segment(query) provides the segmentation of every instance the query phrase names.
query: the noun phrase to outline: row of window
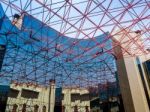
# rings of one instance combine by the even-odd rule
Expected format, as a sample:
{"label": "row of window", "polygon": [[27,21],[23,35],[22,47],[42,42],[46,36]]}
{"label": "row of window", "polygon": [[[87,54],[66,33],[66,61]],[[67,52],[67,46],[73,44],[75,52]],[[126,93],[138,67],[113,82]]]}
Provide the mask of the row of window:
{"label": "row of window", "polygon": [[[18,106],[17,104],[14,104],[12,110],[12,112],[17,112]],[[26,107],[28,106],[25,104],[23,104],[22,108],[22,112],[27,112]],[[33,112],[38,112],[39,108],[39,106],[38,105],[34,105],[34,109]],[[78,112],[78,106],[74,106],[74,112]],[[46,112],[46,106],[43,106],[42,111],[42,112]],[[85,106],[85,108],[86,112],[89,112],[88,106]],[[66,111],[65,110],[65,107],[63,105],[62,110],[62,112]]]}
{"label": "row of window", "polygon": [[37,99],[39,94],[39,92],[34,91],[25,89],[21,89],[23,90],[21,91],[14,89],[10,89],[10,93],[9,91],[8,97],[15,98],[17,98],[20,91],[21,93],[21,97],[28,98],[36,99],[35,98]]}
{"label": "row of window", "polygon": [[[74,106],[74,112],[79,112],[78,109],[79,109],[78,106]],[[88,106],[85,106],[85,112],[89,112]]]}
{"label": "row of window", "polygon": [[[12,110],[12,112],[17,112],[18,106],[17,104],[14,104]],[[39,108],[39,106],[38,105],[34,105],[34,109],[33,112],[38,112]],[[23,104],[22,108],[22,112],[27,112],[26,109],[27,105],[25,104]],[[43,106],[42,108],[42,112],[46,112],[46,106]]]}

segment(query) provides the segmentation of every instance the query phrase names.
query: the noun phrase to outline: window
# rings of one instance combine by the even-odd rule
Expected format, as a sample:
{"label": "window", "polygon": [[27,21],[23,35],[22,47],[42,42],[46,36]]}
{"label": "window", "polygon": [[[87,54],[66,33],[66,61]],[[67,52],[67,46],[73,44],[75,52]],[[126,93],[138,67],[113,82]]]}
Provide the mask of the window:
{"label": "window", "polygon": [[34,112],[38,112],[39,105],[38,107],[38,105],[34,105]]}
{"label": "window", "polygon": [[145,70],[146,74],[146,76],[149,86],[150,84],[150,60],[147,61],[143,63],[144,65]]}
{"label": "window", "polygon": [[90,97],[89,99],[89,94],[88,93],[86,94],[82,94],[80,97],[81,101],[89,101]]}
{"label": "window", "polygon": [[37,98],[38,98],[39,92],[34,91],[25,89],[22,89],[21,97],[28,98],[34,98],[32,99]]}
{"label": "window", "polygon": [[89,112],[88,106],[85,106],[85,112]]}
{"label": "window", "polygon": [[17,112],[18,105],[14,104],[13,107],[12,112]]}
{"label": "window", "polygon": [[42,111],[42,112],[46,112],[46,106],[43,106]]}
{"label": "window", "polygon": [[80,100],[80,94],[78,93],[73,93],[75,94],[71,94],[71,101],[73,102],[77,100]]}
{"label": "window", "polygon": [[22,112],[26,112],[26,104],[23,104],[22,108]]}
{"label": "window", "polygon": [[8,96],[12,98],[17,98],[17,97],[19,93],[19,91],[11,88],[9,93]]}
{"label": "window", "polygon": [[150,109],[150,101],[149,103],[150,100],[148,92],[146,85],[145,79],[144,78],[144,74],[142,69],[142,65],[139,58],[137,56],[136,61],[137,65],[141,78],[143,84],[144,90],[148,104],[148,105]]}
{"label": "window", "polygon": [[74,106],[74,112],[78,112],[78,106]]}

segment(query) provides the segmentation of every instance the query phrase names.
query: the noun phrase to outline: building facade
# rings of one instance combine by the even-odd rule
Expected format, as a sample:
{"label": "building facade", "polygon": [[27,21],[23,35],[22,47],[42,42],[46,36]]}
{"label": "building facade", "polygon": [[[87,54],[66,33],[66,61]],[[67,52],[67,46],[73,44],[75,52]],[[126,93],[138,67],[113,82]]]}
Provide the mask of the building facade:
{"label": "building facade", "polygon": [[62,91],[63,98],[62,101],[62,105],[64,109],[64,111],[62,112],[90,112],[90,100],[89,93],[88,89],[84,88],[64,88]]}
{"label": "building facade", "polygon": [[[119,29],[121,30],[119,34],[114,36],[114,47],[115,45],[114,52],[117,57],[118,57],[116,61],[117,65],[118,76],[120,88],[123,100],[124,107],[126,112],[149,112],[150,110],[149,98],[150,92],[148,78],[145,67],[143,66],[145,62],[146,61],[150,59],[149,53],[146,53],[149,51],[146,51],[145,47],[142,41],[142,32],[140,31],[132,31],[129,29]],[[124,51],[127,50],[128,52]]]}
{"label": "building facade", "polygon": [[[10,86],[10,88],[7,101],[6,112],[52,112],[54,111],[54,107],[51,106],[54,105],[54,97],[52,93],[54,93],[55,90],[51,88],[53,87],[52,85],[49,87],[40,86],[32,83],[21,83],[13,82]],[[51,107],[51,111],[50,109]]]}
{"label": "building facade", "polygon": [[[123,105],[121,100],[121,96],[119,88],[117,83],[115,82],[108,82],[104,84],[99,84],[97,88],[95,88],[99,91],[95,94],[98,94],[93,96],[98,96],[96,97],[92,97],[93,95],[91,95],[90,105],[91,111],[92,112],[124,112]],[[93,94],[92,92],[91,94]]]}

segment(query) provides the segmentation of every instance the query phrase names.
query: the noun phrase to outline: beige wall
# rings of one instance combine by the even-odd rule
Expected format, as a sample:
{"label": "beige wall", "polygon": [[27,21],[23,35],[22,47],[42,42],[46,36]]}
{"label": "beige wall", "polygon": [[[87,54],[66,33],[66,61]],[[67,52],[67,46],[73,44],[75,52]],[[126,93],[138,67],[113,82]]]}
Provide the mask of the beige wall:
{"label": "beige wall", "polygon": [[63,88],[62,93],[64,94],[64,98],[62,102],[62,105],[65,106],[65,112],[74,112],[74,106],[78,106],[78,111],[81,112],[85,112],[85,106],[91,107],[90,106],[90,101],[89,100],[85,101],[81,101],[80,99],[73,102],[71,100],[71,94],[78,93],[81,95],[86,94],[90,93],[89,92],[87,89],[81,88]]}
{"label": "beige wall", "polygon": [[[140,34],[137,34],[132,31],[128,30],[123,30],[121,33],[115,36],[114,37],[115,41],[114,42],[114,46],[117,45],[119,45],[118,46],[114,48],[114,50],[115,54],[118,58],[116,62],[117,64],[118,74],[122,97],[123,97],[123,101],[125,109],[126,112],[148,112],[150,111],[148,105],[143,87],[142,81],[140,75],[137,65],[136,61],[136,57],[142,55],[142,54],[145,55],[143,49],[139,49],[144,47],[143,46],[143,45],[140,39],[142,39],[141,38]],[[134,43],[133,39],[137,41]],[[136,40],[137,39],[139,40]],[[138,44],[140,45],[137,45]]]}
{"label": "beige wall", "polygon": [[[47,87],[37,86],[33,85],[27,86],[27,84],[23,83],[25,84],[20,84],[18,85],[14,83],[13,82],[10,86],[10,88],[15,89],[13,90],[18,90],[19,92],[18,96],[15,98],[8,97],[6,110],[7,112],[11,112],[12,108],[13,103],[14,104],[17,104],[18,106],[17,112],[21,111],[22,107],[22,106],[25,102],[27,106],[26,112],[29,112],[34,110],[34,105],[38,105],[39,107],[39,112],[43,112],[42,111],[43,106],[46,106],[46,110],[47,110],[46,112],[48,112],[48,106],[50,105],[48,105],[49,99],[49,88],[51,87]],[[21,93],[22,89],[25,89],[34,91],[39,92],[38,98],[33,99],[31,98],[29,99],[21,97]],[[54,100],[55,96],[50,96],[54,98],[52,99],[51,97],[52,102],[51,100],[51,104],[53,101],[53,106],[54,104]],[[51,91],[54,93],[54,90]],[[53,112],[53,110],[50,111]]]}

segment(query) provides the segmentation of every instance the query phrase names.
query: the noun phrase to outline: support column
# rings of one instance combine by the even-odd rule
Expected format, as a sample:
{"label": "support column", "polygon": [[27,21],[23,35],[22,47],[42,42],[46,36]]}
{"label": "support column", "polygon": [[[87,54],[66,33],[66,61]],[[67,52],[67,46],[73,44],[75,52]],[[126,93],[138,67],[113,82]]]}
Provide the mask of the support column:
{"label": "support column", "polygon": [[[117,37],[114,38],[117,39],[113,42],[116,44],[117,43],[120,43],[120,45],[118,44],[118,46],[114,48],[114,52],[117,57],[119,54],[119,58],[116,60],[118,75],[120,88],[122,96],[124,106],[125,110],[125,112],[150,112],[148,105],[148,104],[145,93],[143,85],[139,71],[136,60],[136,56],[129,55],[133,53],[137,51],[135,50],[134,52],[133,47],[136,48],[137,48],[135,44],[130,41],[129,40],[128,36],[121,40],[121,38]],[[126,31],[125,32],[121,32],[120,37],[124,36],[129,35],[130,37],[135,39],[136,35],[130,34]],[[127,53],[122,49],[127,49],[128,47],[128,53]],[[131,43],[130,45],[129,42]]]}
{"label": "support column", "polygon": [[55,100],[55,88],[56,90],[55,84],[55,80],[50,80],[50,84],[49,93],[49,103],[48,112],[54,112]]}
{"label": "support column", "polygon": [[129,58],[119,59],[117,61],[117,66],[118,70],[120,87],[122,96],[125,109],[126,112],[149,112],[149,108],[147,103],[146,98],[143,87],[139,72],[136,65],[135,58],[133,57]]}

